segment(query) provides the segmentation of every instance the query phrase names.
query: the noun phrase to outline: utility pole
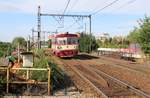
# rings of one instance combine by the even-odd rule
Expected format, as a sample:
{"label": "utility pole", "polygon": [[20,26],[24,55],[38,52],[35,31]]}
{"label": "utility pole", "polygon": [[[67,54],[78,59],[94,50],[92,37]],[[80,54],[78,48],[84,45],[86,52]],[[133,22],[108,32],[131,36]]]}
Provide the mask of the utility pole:
{"label": "utility pole", "polygon": [[38,34],[38,42],[37,40],[38,44],[38,49],[42,48],[41,47],[41,9],[39,5],[38,7],[38,23],[37,27],[39,28],[37,28]]}
{"label": "utility pole", "polygon": [[30,34],[27,39],[27,52],[31,51],[30,50]]}
{"label": "utility pole", "polygon": [[18,42],[18,64],[20,61],[20,44]]}
{"label": "utility pole", "polygon": [[32,41],[34,45],[34,29],[32,29]]}
{"label": "utility pole", "polygon": [[91,15],[89,15],[89,29],[90,37],[90,41],[89,52],[92,52],[92,36],[91,32],[92,34],[91,29]]}
{"label": "utility pole", "polygon": [[91,15],[89,15],[89,29],[91,35]]}

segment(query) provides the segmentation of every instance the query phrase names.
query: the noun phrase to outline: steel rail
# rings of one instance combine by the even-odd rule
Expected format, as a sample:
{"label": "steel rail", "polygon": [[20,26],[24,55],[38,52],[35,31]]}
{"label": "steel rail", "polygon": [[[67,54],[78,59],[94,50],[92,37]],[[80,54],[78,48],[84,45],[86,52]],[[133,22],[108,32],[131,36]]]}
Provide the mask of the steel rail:
{"label": "steel rail", "polygon": [[[131,67],[126,66],[125,64],[120,64],[118,62],[113,62],[113,61],[109,60],[109,62],[106,59],[102,59],[101,61],[96,61],[102,64],[111,65],[112,66],[118,67],[123,69],[126,69],[126,70],[132,71],[132,72],[140,73],[140,74],[147,75],[146,73],[143,73],[143,71],[140,71],[133,68]],[[112,65],[112,63],[114,64]],[[107,64],[106,61],[107,61]],[[104,63],[105,62],[105,63]]]}
{"label": "steel rail", "polygon": [[77,69],[78,68],[72,67],[74,66],[69,66],[69,65],[65,63],[65,65],[67,65],[80,77],[85,81],[87,82],[85,83],[88,83],[97,93],[99,95],[104,98],[108,98],[108,96],[106,95],[99,89],[88,79],[81,74],[80,73]]}
{"label": "steel rail", "polygon": [[[112,60],[112,58],[109,58],[109,62],[116,64],[113,66],[116,66],[128,69],[129,70],[143,74],[149,74],[149,72],[147,71],[140,70],[130,66],[127,66],[127,63],[119,63],[122,61],[116,60]],[[102,57],[100,58],[106,61],[106,58],[104,57]],[[144,69],[146,69],[145,67]],[[130,65],[130,64],[129,63],[129,65]]]}
{"label": "steel rail", "polygon": [[138,95],[143,96],[149,98],[150,98],[150,95],[138,89],[137,89],[134,87],[122,81],[107,74],[106,73],[92,67],[91,68],[97,72],[102,74],[114,81],[119,83],[127,87],[132,91]]}

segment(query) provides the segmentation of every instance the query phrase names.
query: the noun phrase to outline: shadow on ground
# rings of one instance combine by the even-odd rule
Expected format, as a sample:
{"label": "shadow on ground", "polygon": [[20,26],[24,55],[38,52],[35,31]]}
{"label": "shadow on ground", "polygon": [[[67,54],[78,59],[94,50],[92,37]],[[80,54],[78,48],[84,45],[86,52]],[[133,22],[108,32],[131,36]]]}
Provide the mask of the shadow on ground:
{"label": "shadow on ground", "polygon": [[95,59],[99,59],[99,57],[93,56],[86,54],[80,54],[74,57],[73,58],[73,59],[86,60]]}
{"label": "shadow on ground", "polygon": [[68,60],[72,59],[83,60],[88,60],[95,59],[99,59],[99,57],[93,56],[86,54],[79,54],[73,57],[65,57],[61,59]]}

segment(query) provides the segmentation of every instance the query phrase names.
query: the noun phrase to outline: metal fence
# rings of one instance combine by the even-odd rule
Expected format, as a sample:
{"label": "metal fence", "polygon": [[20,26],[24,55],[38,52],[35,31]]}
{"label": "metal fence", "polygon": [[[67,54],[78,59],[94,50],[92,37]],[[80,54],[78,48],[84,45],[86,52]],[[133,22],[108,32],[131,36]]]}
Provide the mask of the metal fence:
{"label": "metal fence", "polygon": [[[6,80],[6,93],[9,93],[9,85],[12,84],[27,84],[27,88],[29,84],[34,84],[32,85],[37,84],[35,85],[40,84],[46,84],[47,86],[47,94],[50,95],[50,83],[51,83],[50,79],[51,73],[51,69],[49,68],[16,68],[4,67],[0,67],[0,72],[5,71],[6,71],[6,76],[5,74]],[[32,71],[47,71],[47,81],[46,82],[36,81],[29,81],[27,80],[32,80],[30,77],[30,72]],[[10,80],[10,74],[13,73],[14,73],[15,76],[16,71],[20,71],[18,70],[23,71],[25,71],[26,77],[24,77],[24,81],[16,81]]]}

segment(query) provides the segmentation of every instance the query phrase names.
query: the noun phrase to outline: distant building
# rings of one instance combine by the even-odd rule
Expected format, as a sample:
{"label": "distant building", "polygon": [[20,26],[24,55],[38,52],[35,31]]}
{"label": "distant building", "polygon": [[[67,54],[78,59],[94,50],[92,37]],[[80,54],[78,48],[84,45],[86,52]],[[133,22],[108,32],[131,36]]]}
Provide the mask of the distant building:
{"label": "distant building", "polygon": [[108,33],[104,33],[96,37],[97,40],[99,40],[103,42],[111,37],[110,36]]}

